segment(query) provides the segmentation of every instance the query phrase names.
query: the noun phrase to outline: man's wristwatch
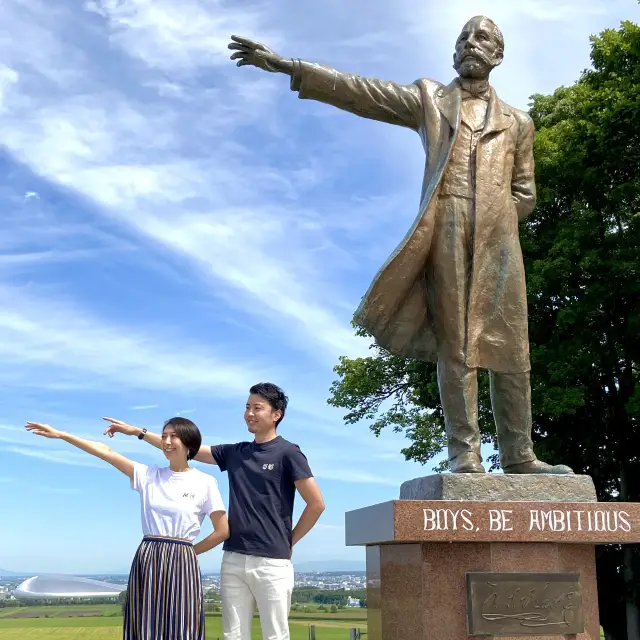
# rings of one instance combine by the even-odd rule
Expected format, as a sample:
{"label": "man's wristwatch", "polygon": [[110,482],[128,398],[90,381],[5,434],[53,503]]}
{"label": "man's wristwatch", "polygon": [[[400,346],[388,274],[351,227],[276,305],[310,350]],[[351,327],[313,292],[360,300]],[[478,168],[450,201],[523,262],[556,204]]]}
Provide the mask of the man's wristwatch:
{"label": "man's wristwatch", "polygon": [[143,440],[146,433],[147,433],[147,429],[145,429],[143,428],[141,432],[137,435],[138,439]]}

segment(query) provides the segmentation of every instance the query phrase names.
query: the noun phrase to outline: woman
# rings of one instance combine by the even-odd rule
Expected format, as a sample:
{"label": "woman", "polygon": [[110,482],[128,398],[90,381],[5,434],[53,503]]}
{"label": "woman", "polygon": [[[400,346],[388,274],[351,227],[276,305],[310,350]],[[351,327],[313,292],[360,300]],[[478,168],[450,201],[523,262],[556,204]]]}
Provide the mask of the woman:
{"label": "woman", "polygon": [[[130,572],[125,610],[123,640],[205,640],[204,603],[200,571],[196,556],[213,548],[228,538],[229,530],[225,509],[215,478],[189,466],[188,461],[194,458],[201,445],[201,435],[196,425],[188,419],[176,417],[166,422],[162,431],[162,450],[169,463],[168,467],[150,467],[130,460],[114,451],[105,444],[89,441],[40,423],[28,422],[25,429],[37,435],[63,440],[109,463],[130,478],[132,489],[139,492],[141,500],[143,539],[135,555]],[[194,545],[205,515],[210,516],[214,532]]]}

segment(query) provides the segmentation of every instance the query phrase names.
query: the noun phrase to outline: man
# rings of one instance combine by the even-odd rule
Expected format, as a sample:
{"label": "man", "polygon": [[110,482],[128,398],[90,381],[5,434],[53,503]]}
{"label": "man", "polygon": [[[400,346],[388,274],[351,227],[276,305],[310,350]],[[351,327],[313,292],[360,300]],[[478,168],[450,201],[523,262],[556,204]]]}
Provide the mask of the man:
{"label": "man", "polygon": [[459,35],[453,58],[458,77],[447,86],[425,78],[407,86],[348,74],[318,64],[283,58],[260,43],[233,35],[229,46],[239,66],[252,65],[267,71],[287,74],[300,98],[318,100],[363,117],[411,128],[420,135],[427,156],[419,212],[411,229],[376,276],[355,315],[355,322],[370,332],[380,346],[399,356],[437,362],[439,388],[445,419],[451,470],[460,473],[483,473],[477,413],[477,369],[490,370],[492,404],[503,470],[507,473],[573,473],[568,466],[543,464],[534,454],[531,436],[530,371],[525,276],[517,225],[535,206],[533,146],[534,129],[531,117],[499,100],[488,81],[490,72],[502,62],[505,42],[495,22],[481,15],[470,20]]}
{"label": "man", "polygon": [[[251,628],[256,603],[259,612],[263,637],[272,640],[289,640],[288,618],[294,581],[294,573],[291,561],[292,549],[313,527],[324,510],[323,498],[304,455],[298,447],[278,435],[277,428],[285,414],[289,400],[280,388],[270,383],[261,383],[251,387],[244,416],[249,431],[254,437],[252,442],[201,447],[194,460],[217,465],[229,474],[229,520],[230,536],[223,546],[224,553],[221,574],[221,593],[223,612],[223,635],[225,640],[251,640]],[[111,424],[104,433],[112,437],[116,433],[134,435],[159,448],[161,444],[160,436],[110,418],[104,418]],[[296,489],[307,504],[296,525],[292,528],[293,507]]]}

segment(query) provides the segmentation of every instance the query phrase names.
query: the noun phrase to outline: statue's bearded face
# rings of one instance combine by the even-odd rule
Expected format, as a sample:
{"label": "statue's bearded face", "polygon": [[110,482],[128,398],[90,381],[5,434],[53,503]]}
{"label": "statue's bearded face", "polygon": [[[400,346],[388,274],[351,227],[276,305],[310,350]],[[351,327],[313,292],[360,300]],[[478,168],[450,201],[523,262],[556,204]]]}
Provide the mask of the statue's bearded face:
{"label": "statue's bearded face", "polygon": [[487,79],[492,69],[502,63],[503,55],[503,46],[502,37],[495,24],[486,17],[478,17],[471,20],[466,24],[457,40],[454,56],[454,68],[462,78],[477,79]]}

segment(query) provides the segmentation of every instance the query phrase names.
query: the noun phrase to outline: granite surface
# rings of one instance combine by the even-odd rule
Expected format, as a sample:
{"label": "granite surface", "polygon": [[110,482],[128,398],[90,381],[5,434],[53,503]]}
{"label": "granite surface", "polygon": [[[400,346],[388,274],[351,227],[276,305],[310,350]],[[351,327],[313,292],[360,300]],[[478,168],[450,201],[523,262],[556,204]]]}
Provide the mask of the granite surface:
{"label": "granite surface", "polygon": [[594,483],[589,475],[528,475],[487,473],[485,474],[436,474],[418,478],[405,482],[401,485],[400,500],[456,500],[479,501],[542,501],[565,502],[596,502],[597,498]]}
{"label": "granite surface", "polygon": [[471,543],[456,545],[436,543],[371,546],[367,550],[368,614],[370,621],[368,639],[373,640],[479,640],[485,636],[467,636],[466,593],[466,573],[478,571],[505,572],[571,572],[580,574],[585,632],[577,635],[523,635],[502,637],[506,640],[599,640],[599,630],[594,547],[590,545],[570,545],[547,543]]}
{"label": "granite surface", "polygon": [[[397,500],[384,503],[349,512],[345,516],[347,546],[353,546],[393,542],[549,542],[601,544],[606,543],[640,543],[640,503],[490,502]],[[377,521],[377,525],[372,528],[371,523]]]}

